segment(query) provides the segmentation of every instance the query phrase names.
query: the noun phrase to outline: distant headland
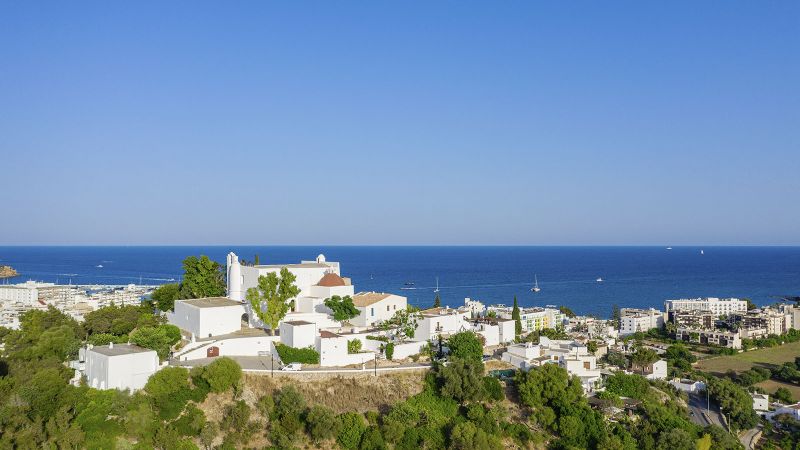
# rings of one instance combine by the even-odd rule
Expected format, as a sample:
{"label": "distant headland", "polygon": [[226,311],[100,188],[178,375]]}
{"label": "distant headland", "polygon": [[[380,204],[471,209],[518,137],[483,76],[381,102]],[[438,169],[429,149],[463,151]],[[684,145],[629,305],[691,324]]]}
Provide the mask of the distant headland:
{"label": "distant headland", "polygon": [[9,278],[14,277],[19,275],[19,274],[15,269],[10,266],[0,266],[0,279],[5,278]]}

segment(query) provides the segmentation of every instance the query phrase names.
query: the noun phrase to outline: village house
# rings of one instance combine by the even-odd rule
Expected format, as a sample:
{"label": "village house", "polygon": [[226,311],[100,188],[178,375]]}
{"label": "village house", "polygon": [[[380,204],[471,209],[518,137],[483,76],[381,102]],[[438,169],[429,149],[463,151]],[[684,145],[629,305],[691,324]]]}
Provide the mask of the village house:
{"label": "village house", "polygon": [[97,389],[114,389],[135,391],[144,387],[149,377],[160,369],[158,356],[155,351],[129,344],[118,344],[110,343],[106,346],[90,346],[85,349],[81,349],[85,363],[85,373],[88,385]]}
{"label": "village house", "polygon": [[241,302],[222,297],[213,297],[187,300],[176,300],[174,306],[174,312],[167,312],[167,318],[169,322],[198,339],[229,334],[240,330],[242,326],[242,320],[246,319],[244,306]]}

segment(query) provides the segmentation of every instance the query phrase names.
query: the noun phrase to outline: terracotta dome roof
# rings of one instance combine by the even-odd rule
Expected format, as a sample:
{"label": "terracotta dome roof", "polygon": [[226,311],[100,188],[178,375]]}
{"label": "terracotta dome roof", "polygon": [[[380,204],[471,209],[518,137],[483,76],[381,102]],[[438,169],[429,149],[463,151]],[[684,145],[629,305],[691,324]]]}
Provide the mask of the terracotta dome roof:
{"label": "terracotta dome roof", "polygon": [[345,286],[346,284],[343,278],[336,274],[331,272],[332,273],[326,273],[317,284],[319,286],[328,287]]}

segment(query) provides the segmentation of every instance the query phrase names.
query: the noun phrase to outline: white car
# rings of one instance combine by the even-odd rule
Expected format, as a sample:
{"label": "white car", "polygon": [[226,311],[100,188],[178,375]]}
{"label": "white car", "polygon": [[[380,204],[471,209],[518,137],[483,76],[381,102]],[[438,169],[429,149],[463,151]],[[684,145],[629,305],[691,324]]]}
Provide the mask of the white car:
{"label": "white car", "polygon": [[300,371],[301,369],[301,364],[299,363],[291,363],[287,365],[285,365],[280,369],[283,371]]}

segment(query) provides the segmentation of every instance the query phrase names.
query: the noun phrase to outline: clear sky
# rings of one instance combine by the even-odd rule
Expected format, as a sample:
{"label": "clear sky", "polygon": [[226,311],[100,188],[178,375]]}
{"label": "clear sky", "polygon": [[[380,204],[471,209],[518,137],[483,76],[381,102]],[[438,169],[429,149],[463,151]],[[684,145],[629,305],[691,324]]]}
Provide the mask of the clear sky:
{"label": "clear sky", "polygon": [[0,244],[800,244],[800,1],[467,2],[5,2],[0,5]]}

